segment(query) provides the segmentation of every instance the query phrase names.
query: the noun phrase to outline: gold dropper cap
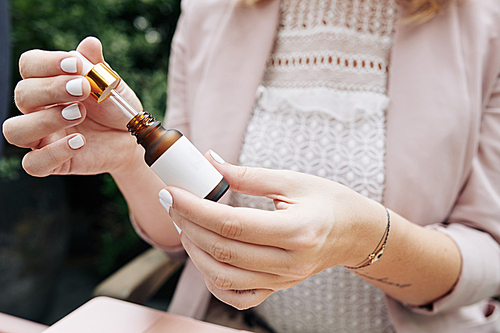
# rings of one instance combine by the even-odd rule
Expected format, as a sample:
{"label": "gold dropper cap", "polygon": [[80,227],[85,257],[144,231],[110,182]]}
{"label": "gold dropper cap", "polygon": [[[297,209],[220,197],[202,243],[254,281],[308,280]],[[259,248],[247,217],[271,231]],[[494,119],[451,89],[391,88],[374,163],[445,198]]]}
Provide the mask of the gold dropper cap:
{"label": "gold dropper cap", "polygon": [[82,73],[88,80],[91,86],[91,96],[96,102],[101,103],[107,99],[111,95],[111,90],[117,87],[121,80],[120,78],[110,67],[103,63],[93,64],[90,61],[77,51],[70,51],[70,53],[80,58],[83,63],[83,69]]}
{"label": "gold dropper cap", "polygon": [[88,80],[91,86],[91,97],[99,103],[101,103],[108,98],[111,93],[111,90],[116,88],[120,82],[120,78],[113,70],[103,63],[99,63],[92,68],[85,76]]}

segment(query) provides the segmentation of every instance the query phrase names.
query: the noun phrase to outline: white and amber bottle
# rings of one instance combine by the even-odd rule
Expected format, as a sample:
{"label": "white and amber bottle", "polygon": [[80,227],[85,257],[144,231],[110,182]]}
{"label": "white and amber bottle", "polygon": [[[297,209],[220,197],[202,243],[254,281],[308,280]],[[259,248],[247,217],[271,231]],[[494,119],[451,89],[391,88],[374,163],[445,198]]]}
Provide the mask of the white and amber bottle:
{"label": "white and amber bottle", "polygon": [[229,185],[223,177],[182,133],[174,129],[166,129],[148,113],[143,111],[130,120],[127,126],[130,132],[137,137],[137,142],[145,148],[145,161],[158,176],[167,184],[185,189],[199,197],[215,201],[219,200],[228,189]]}
{"label": "white and amber bottle", "polygon": [[219,200],[229,188],[229,184],[223,177],[185,136],[175,129],[166,129],[146,111],[138,112],[115,90],[121,80],[118,75],[105,64],[101,63],[96,65],[92,64],[82,55],[75,51],[70,52],[81,59],[84,65],[83,74],[88,80],[91,86],[91,95],[96,102],[101,103],[108,98],[116,104],[130,119],[127,125],[129,132],[137,138],[137,143],[142,145],[145,150],[145,161],[166,185],[180,187],[199,197],[214,201]]}

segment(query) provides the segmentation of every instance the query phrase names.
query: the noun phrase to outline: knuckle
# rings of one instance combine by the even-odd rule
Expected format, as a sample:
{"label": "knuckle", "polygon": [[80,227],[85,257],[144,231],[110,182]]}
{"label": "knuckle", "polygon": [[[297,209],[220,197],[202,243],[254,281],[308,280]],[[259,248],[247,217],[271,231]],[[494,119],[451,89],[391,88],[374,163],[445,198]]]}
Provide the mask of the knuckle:
{"label": "knuckle", "polygon": [[249,168],[244,166],[242,166],[238,168],[238,178],[245,178],[247,175],[249,171]]}
{"label": "knuckle", "polygon": [[46,158],[45,156],[46,164],[49,165],[56,165],[58,161],[57,155],[58,155],[56,151],[52,145],[47,145],[49,146],[44,147]]}
{"label": "knuckle", "polygon": [[299,250],[306,251],[314,248],[317,244],[317,240],[314,233],[313,232],[305,231],[307,232],[302,232],[298,237],[296,243],[296,249]]}
{"label": "knuckle", "polygon": [[239,191],[241,187],[241,184],[248,182],[254,177],[251,168],[243,166],[238,166],[237,169],[236,176],[236,181],[233,182],[232,185],[235,189],[233,190],[238,191]]}
{"label": "knuckle", "polygon": [[233,280],[223,273],[222,272],[218,272],[213,275],[212,284],[217,288],[221,290],[228,290],[233,289],[232,287],[234,283],[233,284]]}
{"label": "knuckle", "polygon": [[220,241],[217,241],[212,247],[212,256],[217,260],[220,262],[226,263],[230,263],[234,261],[234,253],[230,247],[226,244]]}
{"label": "knuckle", "polygon": [[[46,84],[44,90],[44,92],[48,98],[48,100],[56,102],[60,102],[61,97],[60,95],[60,91],[66,88],[61,88],[61,83],[57,81],[60,81],[58,80],[49,80]],[[65,82],[62,84],[65,85]]]}
{"label": "knuckle", "polygon": [[242,226],[240,222],[236,219],[232,217],[226,217],[225,219],[221,221],[219,234],[223,236],[224,237],[232,239],[236,239],[240,237],[242,233]]}

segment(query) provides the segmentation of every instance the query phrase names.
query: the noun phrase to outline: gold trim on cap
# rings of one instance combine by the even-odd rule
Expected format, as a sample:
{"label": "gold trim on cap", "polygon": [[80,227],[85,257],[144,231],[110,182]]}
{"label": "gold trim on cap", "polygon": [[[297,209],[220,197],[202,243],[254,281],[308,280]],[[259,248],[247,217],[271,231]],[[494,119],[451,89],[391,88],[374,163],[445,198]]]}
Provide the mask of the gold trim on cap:
{"label": "gold trim on cap", "polygon": [[86,76],[91,85],[91,97],[99,103],[101,103],[108,98],[111,92],[111,89],[114,89],[119,83],[121,79],[113,70],[103,63],[99,63],[92,68]]}

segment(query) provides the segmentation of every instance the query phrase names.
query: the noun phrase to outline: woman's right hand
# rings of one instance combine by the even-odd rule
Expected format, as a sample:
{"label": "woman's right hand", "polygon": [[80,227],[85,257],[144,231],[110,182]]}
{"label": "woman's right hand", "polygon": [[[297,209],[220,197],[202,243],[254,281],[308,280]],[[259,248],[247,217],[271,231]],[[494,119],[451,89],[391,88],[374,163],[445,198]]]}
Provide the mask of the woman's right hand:
{"label": "woman's right hand", "polygon": [[[23,114],[5,121],[3,127],[4,135],[9,143],[20,147],[33,149],[23,158],[23,167],[28,174],[35,176],[47,176],[53,174],[96,174],[106,172],[112,173],[133,170],[139,163],[143,163],[142,150],[135,142],[134,138],[127,132],[126,124],[129,119],[109,100],[98,105],[90,96],[90,83],[81,74],[83,65],[81,60],[67,52],[32,50],[22,54],[19,63],[20,72],[23,79],[17,85],[15,91],[15,103]],[[104,62],[101,43],[97,38],[89,37],[81,42],[77,50],[93,63]],[[141,104],[131,89],[122,81],[116,90],[122,94],[137,110],[142,110]]]}

